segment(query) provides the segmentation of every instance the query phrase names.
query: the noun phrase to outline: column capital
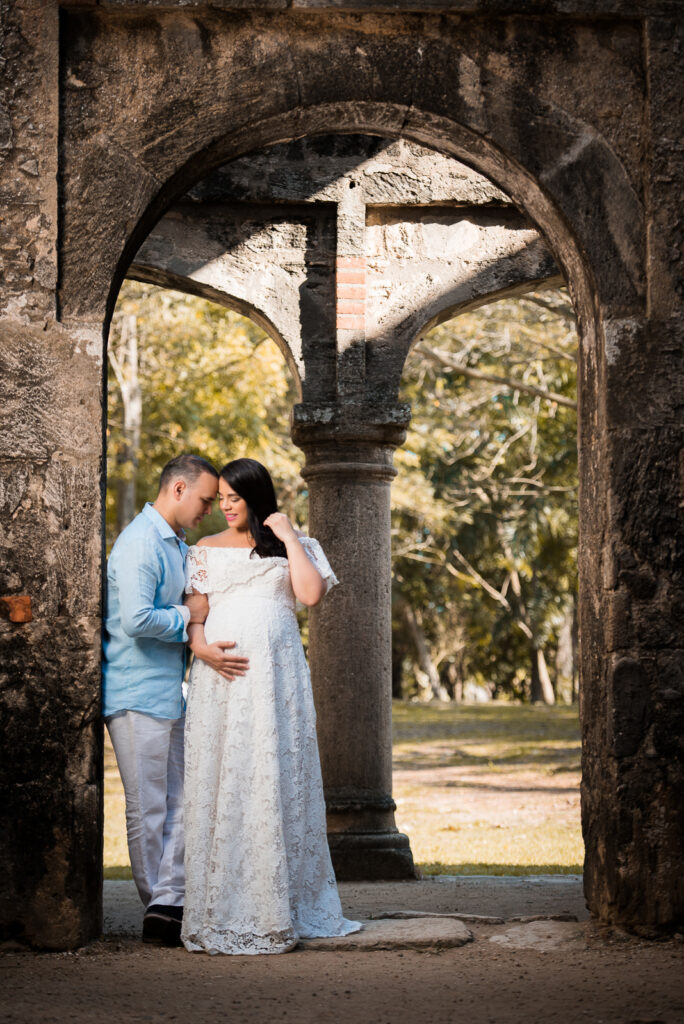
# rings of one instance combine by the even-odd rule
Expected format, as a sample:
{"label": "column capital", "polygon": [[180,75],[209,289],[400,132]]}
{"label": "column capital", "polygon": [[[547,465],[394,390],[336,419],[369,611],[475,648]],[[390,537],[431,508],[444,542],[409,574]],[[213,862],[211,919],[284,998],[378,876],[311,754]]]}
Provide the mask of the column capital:
{"label": "column capital", "polygon": [[306,451],[309,447],[335,443],[346,446],[389,446],[394,449],[405,441],[407,427],[411,418],[411,407],[405,403],[389,405],[345,404],[317,405],[302,403],[293,406],[291,418],[291,433],[294,444]]}
{"label": "column capital", "polygon": [[315,478],[354,479],[388,483],[397,475],[392,463],[394,449],[404,442],[411,409],[406,405],[396,405],[387,407],[358,405],[316,406],[301,403],[293,408],[291,431],[293,442],[305,452],[307,460],[301,476],[308,482]]}

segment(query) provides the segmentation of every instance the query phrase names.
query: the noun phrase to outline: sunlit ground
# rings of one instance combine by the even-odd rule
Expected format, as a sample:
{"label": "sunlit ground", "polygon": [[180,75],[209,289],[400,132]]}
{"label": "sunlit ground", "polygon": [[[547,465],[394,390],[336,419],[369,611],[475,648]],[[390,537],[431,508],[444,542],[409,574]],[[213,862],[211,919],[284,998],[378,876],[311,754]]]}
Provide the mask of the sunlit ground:
{"label": "sunlit ground", "polygon": [[397,825],[410,836],[413,854],[423,873],[486,874],[580,873],[583,857],[579,804],[580,762],[580,735],[576,708],[501,704],[458,706],[451,704],[410,705],[394,703],[394,795],[397,805]]}
{"label": "sunlit ground", "polygon": [[[393,710],[394,738],[394,794],[398,828],[409,835],[414,857],[423,873],[486,874],[575,873],[582,871],[583,851],[579,814],[580,736],[576,708],[492,704],[488,705],[410,704],[395,702]],[[105,756],[105,877],[114,878],[131,877],[125,837],[124,800],[114,756],[107,741]]]}

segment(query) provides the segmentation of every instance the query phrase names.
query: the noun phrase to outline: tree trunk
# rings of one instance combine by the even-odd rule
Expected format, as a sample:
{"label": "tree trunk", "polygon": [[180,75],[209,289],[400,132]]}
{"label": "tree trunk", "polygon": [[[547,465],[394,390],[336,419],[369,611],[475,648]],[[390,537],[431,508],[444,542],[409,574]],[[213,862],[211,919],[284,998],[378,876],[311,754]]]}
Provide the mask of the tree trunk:
{"label": "tree trunk", "polygon": [[531,671],[531,703],[545,702],[549,706],[555,704],[555,696],[543,650],[531,642],[530,647]]}
{"label": "tree trunk", "polygon": [[556,692],[559,698],[570,705],[574,701],[575,679],[575,663],[574,640],[573,636],[575,615],[575,601],[566,605],[563,621],[559,630],[557,651],[555,660],[556,676]]}
{"label": "tree trunk", "polygon": [[142,397],[139,379],[138,340],[136,317],[132,315],[123,318],[119,350],[115,365],[115,369],[121,395],[123,408],[123,443],[117,455],[117,533],[121,532],[136,515],[136,483],[142,423]]}
{"label": "tree trunk", "polygon": [[[531,667],[531,691],[530,698],[533,703],[542,701],[549,705],[555,704],[555,696],[543,650],[537,643],[532,626],[529,620],[522,594],[522,587],[519,574],[515,568],[510,569],[510,579],[511,589],[517,611],[516,622],[529,640],[529,644]],[[511,548],[504,543],[504,551],[511,565],[515,565]]]}
{"label": "tree trunk", "polygon": [[576,592],[573,596],[572,644],[573,663],[572,674],[572,704],[576,703],[579,699],[578,686],[579,642],[579,632],[578,601]]}
{"label": "tree trunk", "polygon": [[403,670],[404,666],[405,650],[402,644],[397,643],[396,631],[393,629],[392,642],[392,699],[403,699]]}
{"label": "tree trunk", "polygon": [[450,660],[447,665],[446,671],[447,679],[447,684],[450,696],[453,701],[460,704],[463,700],[463,679],[462,674],[454,660]]}
{"label": "tree trunk", "polygon": [[450,700],[449,695],[446,689],[442,684],[438,672],[430,655],[429,648],[422,625],[422,618],[419,611],[414,610],[408,602],[402,601],[400,607],[401,613],[416,652],[418,668],[422,677],[419,681],[426,691],[428,699]]}

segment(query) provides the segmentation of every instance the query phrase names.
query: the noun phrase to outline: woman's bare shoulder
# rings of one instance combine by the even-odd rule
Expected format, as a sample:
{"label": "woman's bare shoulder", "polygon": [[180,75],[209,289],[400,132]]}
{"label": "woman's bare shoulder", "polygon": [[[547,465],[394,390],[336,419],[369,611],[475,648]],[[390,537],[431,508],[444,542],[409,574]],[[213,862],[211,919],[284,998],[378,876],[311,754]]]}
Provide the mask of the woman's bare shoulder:
{"label": "woman's bare shoulder", "polygon": [[197,546],[214,547],[220,547],[225,545],[225,535],[229,532],[226,530],[214,535],[209,535],[202,538],[197,542]]}

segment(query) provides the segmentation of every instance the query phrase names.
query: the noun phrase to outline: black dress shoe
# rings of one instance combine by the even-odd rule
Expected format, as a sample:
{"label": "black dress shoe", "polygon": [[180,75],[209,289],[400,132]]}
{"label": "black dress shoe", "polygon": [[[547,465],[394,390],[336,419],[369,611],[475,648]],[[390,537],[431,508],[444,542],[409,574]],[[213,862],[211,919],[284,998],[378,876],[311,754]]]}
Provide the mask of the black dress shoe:
{"label": "black dress shoe", "polygon": [[177,947],[182,945],[180,937],[183,913],[183,907],[157,904],[149,907],[145,913],[143,921],[142,942],[171,947]]}

